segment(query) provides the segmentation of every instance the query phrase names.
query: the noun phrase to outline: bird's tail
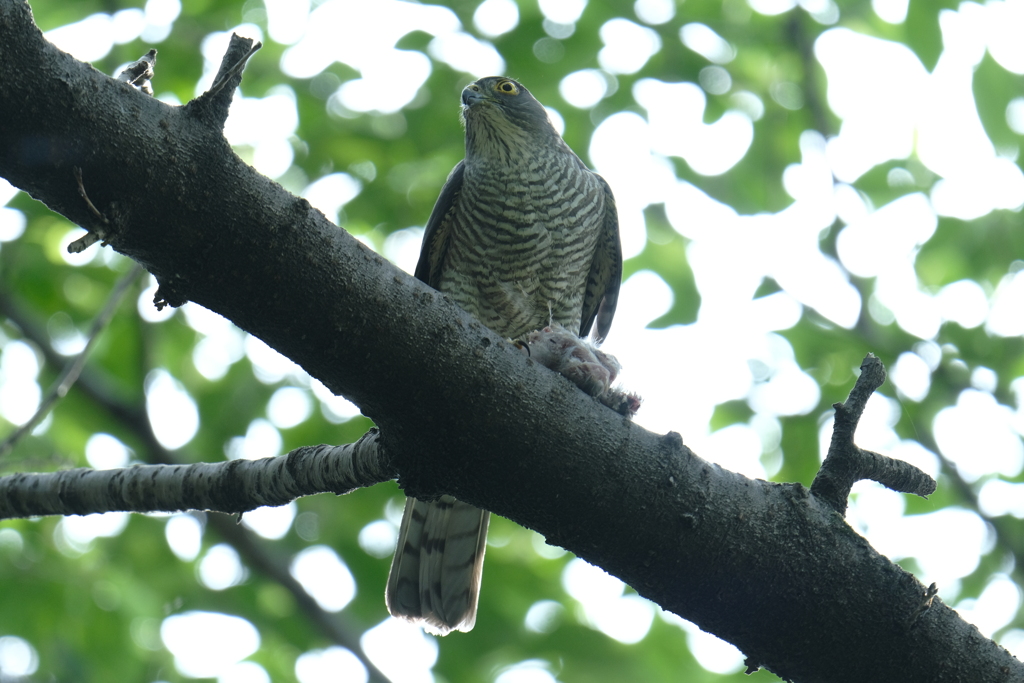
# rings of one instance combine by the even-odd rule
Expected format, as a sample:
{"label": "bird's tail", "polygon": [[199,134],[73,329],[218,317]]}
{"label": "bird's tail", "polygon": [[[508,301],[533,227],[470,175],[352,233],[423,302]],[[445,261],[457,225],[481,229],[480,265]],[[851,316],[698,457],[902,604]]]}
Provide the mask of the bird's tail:
{"label": "bird's tail", "polygon": [[407,499],[397,546],[386,589],[386,602],[391,615],[421,624],[430,633],[444,635],[453,630],[470,631],[475,623],[488,523],[489,513],[447,495],[434,502],[423,502],[411,497]]}

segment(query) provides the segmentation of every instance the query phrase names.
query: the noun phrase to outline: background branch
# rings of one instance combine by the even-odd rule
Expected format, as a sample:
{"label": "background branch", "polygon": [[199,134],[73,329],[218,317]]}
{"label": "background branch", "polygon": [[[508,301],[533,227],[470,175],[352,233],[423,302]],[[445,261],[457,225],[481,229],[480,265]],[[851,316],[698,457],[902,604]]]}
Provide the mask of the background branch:
{"label": "background branch", "polygon": [[[235,549],[248,565],[279,584],[292,595],[297,605],[327,640],[352,651],[366,668],[375,683],[388,680],[366,656],[354,632],[363,630],[354,628],[349,622],[352,616],[329,613],[322,608],[291,575],[285,563],[276,556],[267,543],[239,524],[235,517],[213,513],[208,516],[209,523],[221,537]],[[120,423],[141,444],[142,456],[148,461],[169,466],[189,468],[180,461],[196,459],[184,454],[170,452],[159,443],[144,410],[137,403],[121,400],[110,388],[110,383],[98,373],[85,367],[75,388]],[[63,359],[53,348],[42,326],[32,319],[25,307],[19,304],[11,293],[0,290],[0,315],[16,325],[42,352],[48,364],[59,367]],[[372,458],[374,446],[367,446],[365,455]]]}
{"label": "background branch", "polygon": [[106,304],[91,324],[87,337],[87,343],[81,352],[65,364],[63,370],[47,392],[33,416],[24,424],[16,429],[0,443],[0,458],[10,452],[16,444],[37,426],[59,400],[63,398],[78,378],[88,358],[89,354],[103,331],[109,324],[124,295],[138,279],[144,270],[136,264],[118,283],[109,296]]}
{"label": "background branch", "polygon": [[395,477],[379,447],[378,431],[372,429],[359,442],[342,446],[309,446],[296,449],[281,457],[183,465],[156,465],[104,470],[85,468],[42,474],[14,474],[0,477],[0,519],[46,515],[88,514],[111,511],[142,512],[196,510],[240,513],[264,506],[280,506],[302,496],[331,492],[341,495],[356,489],[389,480]]}

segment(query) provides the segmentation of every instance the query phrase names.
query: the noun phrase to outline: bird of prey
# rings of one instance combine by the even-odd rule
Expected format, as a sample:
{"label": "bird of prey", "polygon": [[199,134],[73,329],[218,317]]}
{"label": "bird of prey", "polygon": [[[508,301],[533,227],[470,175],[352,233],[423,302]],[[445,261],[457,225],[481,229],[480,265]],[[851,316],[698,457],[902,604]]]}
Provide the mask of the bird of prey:
{"label": "bird of prey", "polygon": [[[544,107],[519,82],[503,77],[487,77],[469,84],[462,92],[462,118],[465,128],[466,156],[450,173],[427,223],[415,276],[448,296],[499,335],[520,340],[533,331],[555,324],[583,338],[593,330],[595,342],[606,338],[615,312],[622,266],[617,214],[612,192],[602,177],[589,170],[555,130]],[[453,630],[469,631],[475,623],[489,513],[445,495],[436,501],[407,500],[385,598],[391,615],[422,624],[427,631],[442,636]]]}

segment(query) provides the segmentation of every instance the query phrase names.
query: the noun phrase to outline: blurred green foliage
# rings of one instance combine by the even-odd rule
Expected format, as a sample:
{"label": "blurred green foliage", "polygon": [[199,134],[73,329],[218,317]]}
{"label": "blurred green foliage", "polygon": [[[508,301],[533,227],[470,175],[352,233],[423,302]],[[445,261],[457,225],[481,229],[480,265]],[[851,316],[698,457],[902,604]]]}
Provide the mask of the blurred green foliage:
{"label": "blurred green foliage", "polygon": [[[293,680],[297,655],[329,644],[280,585],[252,567],[244,583],[220,592],[207,589],[196,578],[196,562],[182,562],[167,548],[162,517],[137,516],[115,537],[98,539],[84,552],[61,551],[55,542],[56,519],[5,521],[0,527],[18,532],[22,546],[0,543],[0,634],[24,637],[39,651],[40,667],[32,681],[184,681],[158,638],[160,619],[189,609],[219,611],[244,617],[259,629],[263,647],[254,657],[275,681]],[[493,40],[512,74],[564,116],[567,142],[585,158],[591,132],[605,117],[622,110],[644,111],[631,99],[631,84],[644,77],[695,82],[708,62],[681,45],[678,28],[689,21],[710,25],[738,49],[729,68],[735,87],[757,94],[767,107],[746,157],[723,177],[703,178],[675,159],[676,174],[743,213],[777,211],[791,203],[781,184],[783,169],[800,159],[798,137],[808,128],[834,135],[840,121],[827,109],[780,107],[769,94],[774,82],[793,81],[825,107],[825,74],[805,49],[827,28],[799,7],[771,18],[754,12],[741,0],[687,0],[658,31],[663,46],[637,74],[617,76],[617,90],[588,112],[562,101],[557,84],[570,71],[597,67],[601,25],[619,15],[637,22],[631,3],[591,0],[556,62],[541,62],[532,47],[546,36],[537,3],[525,0],[517,28]],[[410,106],[386,117],[371,113],[342,118],[327,113],[321,86],[357,78],[355,70],[337,62],[311,81],[288,78],[276,66],[286,46],[267,40],[245,71],[242,91],[256,98],[285,83],[295,92],[300,122],[293,143],[296,165],[281,181],[292,190],[335,170],[363,177],[363,191],[343,209],[342,226],[379,247],[392,231],[423,224],[451,167],[463,156],[463,140],[457,120],[457,95],[470,78],[439,61]],[[642,642],[626,646],[580,623],[559,578],[568,556],[546,560],[531,550],[533,533],[495,518],[479,615],[475,631],[439,641],[437,681],[491,681],[503,666],[530,659],[545,660],[559,681],[704,681],[777,680],[768,673],[719,675],[704,670],[688,651],[685,631],[658,618]],[[278,385],[259,382],[245,357],[212,382],[195,370],[192,349],[201,338],[180,313],[160,322],[145,322],[131,300],[123,306],[90,359],[88,371],[114,402],[144,408],[144,379],[153,368],[164,368],[181,382],[199,406],[201,426],[195,438],[175,454],[183,461],[221,460],[228,442],[266,414],[266,403]],[[83,331],[129,265],[121,256],[100,255],[84,266],[68,265],[59,251],[71,224],[22,194],[9,204],[29,217],[23,236],[0,247],[0,288],[20,303],[26,320],[44,331],[61,314]],[[800,365],[823,386],[819,411],[783,419],[782,465],[775,479],[809,484],[817,468],[819,419],[851,387],[859,361],[869,349],[889,364],[918,341],[893,323],[883,324],[865,313],[856,329],[843,331],[807,310],[798,325],[784,332]],[[364,552],[356,539],[360,530],[403,499],[393,483],[339,498],[327,495],[299,501],[299,510],[317,516],[316,531],[301,537],[294,528],[281,540],[264,542],[268,553],[283,560],[314,542],[334,547],[356,577],[357,597],[340,615],[357,632],[385,619],[383,592],[390,561]],[[945,218],[917,258],[918,277],[931,289],[969,277],[990,291],[1024,253],[1019,213],[997,212],[971,223]],[[0,462],[6,472],[86,465],[84,444],[96,432],[111,433],[132,449],[138,462],[152,460],[142,430],[77,388],[56,408],[46,428]],[[898,432],[931,448],[930,420],[969,383],[969,370],[981,364],[997,371],[997,400],[1014,406],[1009,383],[1024,372],[1021,338],[1002,339],[947,323],[936,342],[955,345],[962,363],[943,363],[924,402],[906,401]],[[203,65],[198,46],[205,35],[234,27],[261,5],[255,0],[188,0],[159,52],[154,89],[185,102],[192,98]],[[660,206],[646,210],[650,243],[626,265],[626,275],[646,268],[657,272],[675,291],[675,305],[653,327],[693,322],[700,301],[685,257],[686,240],[670,227]],[[866,0],[840,1],[840,25],[910,46],[930,70],[942,50],[937,4],[911,0],[908,20],[896,26],[879,20]],[[1020,147],[1020,137],[1008,128],[1004,114],[1008,101],[1021,93],[1020,79],[986,58],[974,75],[978,112],[992,141],[999,147]],[[316,408],[308,420],[282,432],[284,450],[308,444],[354,442],[370,425],[363,417],[334,425]],[[137,4],[129,0],[33,0],[33,12],[43,30]],[[961,596],[976,595],[997,570],[1021,578],[1011,559],[1014,547],[1001,533],[975,573],[965,579]],[[934,511],[946,506],[977,507],[973,489],[952,482],[947,472],[930,501],[908,500],[908,513]],[[543,635],[524,628],[526,610],[538,600],[558,600],[567,606],[558,628]],[[901,194],[884,181],[889,168],[906,164],[901,160],[868,173],[856,186],[878,207]],[[109,74],[152,47],[138,39],[115,48],[93,66]],[[712,427],[746,421],[752,414],[745,401],[719,405]],[[477,1],[448,3],[471,33]],[[708,121],[731,106],[727,95],[708,95]],[[400,40],[401,49],[425,50],[426,36],[415,32]],[[27,336],[17,322],[0,325],[4,342]],[[60,368],[46,362],[39,381],[46,388]],[[999,529],[1022,535],[1021,520],[1004,518]],[[204,550],[222,540],[209,529],[203,539]],[[872,283],[853,278],[867,302]],[[825,234],[821,248],[834,254],[834,235]],[[761,294],[778,289],[766,282]],[[1024,626],[1020,616],[1007,628]]]}

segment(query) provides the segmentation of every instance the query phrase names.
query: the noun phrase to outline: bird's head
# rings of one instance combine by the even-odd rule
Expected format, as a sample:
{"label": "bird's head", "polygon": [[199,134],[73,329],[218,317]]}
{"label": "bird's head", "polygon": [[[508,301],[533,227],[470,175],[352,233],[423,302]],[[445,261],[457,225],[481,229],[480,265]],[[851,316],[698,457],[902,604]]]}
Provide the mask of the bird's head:
{"label": "bird's head", "polygon": [[468,148],[483,152],[482,145],[490,146],[494,144],[506,146],[542,138],[561,139],[552,124],[545,109],[524,86],[514,80],[503,77],[486,77],[478,80],[466,86],[462,92],[462,107],[461,118],[466,128]]}

